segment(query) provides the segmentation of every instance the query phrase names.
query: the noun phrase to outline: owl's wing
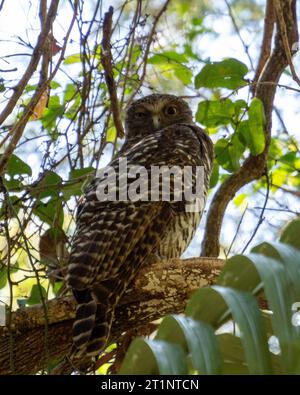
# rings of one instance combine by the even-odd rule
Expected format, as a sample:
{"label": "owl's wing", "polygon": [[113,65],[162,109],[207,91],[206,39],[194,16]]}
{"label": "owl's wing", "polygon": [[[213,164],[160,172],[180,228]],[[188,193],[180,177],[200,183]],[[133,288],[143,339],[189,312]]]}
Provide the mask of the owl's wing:
{"label": "owl's wing", "polygon": [[79,290],[88,287],[96,281],[100,282],[107,279],[114,278],[120,271],[128,256],[135,246],[146,232],[149,226],[159,215],[163,205],[159,202],[155,204],[140,204],[128,202],[108,202],[100,204],[91,204],[87,201],[82,209],[72,247],[69,263],[67,281],[71,287]]}

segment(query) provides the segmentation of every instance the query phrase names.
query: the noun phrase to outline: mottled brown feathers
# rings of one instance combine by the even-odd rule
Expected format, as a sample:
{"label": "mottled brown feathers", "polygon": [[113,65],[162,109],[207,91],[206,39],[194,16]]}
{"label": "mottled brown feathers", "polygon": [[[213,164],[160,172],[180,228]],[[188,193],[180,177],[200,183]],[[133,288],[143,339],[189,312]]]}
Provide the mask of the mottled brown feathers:
{"label": "mottled brown feathers", "polygon": [[[127,110],[126,119],[126,140],[122,149],[109,165],[115,172],[118,185],[124,176],[119,169],[120,160],[126,159],[128,166],[144,166],[146,174],[150,174],[152,166],[204,166],[203,186],[204,196],[201,208],[198,212],[185,212],[185,201],[174,202],[160,201],[100,201],[98,197],[99,185],[109,177],[103,174],[95,178],[87,188],[77,218],[77,226],[72,245],[68,269],[67,280],[78,303],[76,320],[74,324],[74,342],[78,354],[96,355],[103,351],[108,338],[114,315],[114,309],[120,298],[142,265],[146,265],[154,255],[160,258],[179,258],[191,241],[200,222],[209,183],[213,158],[213,147],[210,139],[203,130],[193,123],[191,110],[183,100],[171,95],[150,95],[133,103]],[[122,188],[127,188],[125,192],[135,180],[129,178],[127,186],[116,186],[117,197],[123,193]],[[191,184],[196,181],[192,177]]]}

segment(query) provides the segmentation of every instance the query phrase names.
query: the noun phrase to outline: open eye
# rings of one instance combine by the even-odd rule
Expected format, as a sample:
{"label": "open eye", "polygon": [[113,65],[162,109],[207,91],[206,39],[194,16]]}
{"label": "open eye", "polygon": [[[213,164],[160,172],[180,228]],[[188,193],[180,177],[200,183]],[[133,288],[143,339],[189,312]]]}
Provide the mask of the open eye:
{"label": "open eye", "polygon": [[175,115],[177,112],[177,108],[174,106],[169,106],[165,108],[165,113],[168,115]]}
{"label": "open eye", "polygon": [[146,117],[147,113],[146,115],[146,112],[140,111],[136,111],[138,112],[135,112],[134,116],[135,118],[140,119]]}

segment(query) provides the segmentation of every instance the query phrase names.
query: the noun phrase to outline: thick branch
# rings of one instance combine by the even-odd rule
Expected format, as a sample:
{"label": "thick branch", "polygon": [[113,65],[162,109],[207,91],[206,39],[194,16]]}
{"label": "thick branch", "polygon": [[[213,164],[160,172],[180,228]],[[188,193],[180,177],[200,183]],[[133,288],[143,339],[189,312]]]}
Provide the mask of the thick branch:
{"label": "thick branch", "polygon": [[[179,313],[183,312],[188,298],[197,288],[211,285],[218,275],[223,265],[223,261],[218,259],[198,258],[197,259],[177,260],[152,266],[143,270],[139,275],[131,288],[126,294],[117,308],[116,315],[112,330],[112,340],[116,340],[122,333],[132,328],[137,328],[170,313]],[[31,307],[20,309],[12,314],[12,327],[13,333],[9,334],[6,328],[0,328],[0,375],[7,374],[33,374],[43,369],[47,364],[46,358],[44,324],[44,313],[42,305],[36,305]],[[75,312],[75,303],[72,297],[67,297],[48,301],[48,354],[51,360],[58,360],[66,355],[70,349],[72,340],[71,330]]]}
{"label": "thick branch", "polygon": [[275,12],[273,2],[273,0],[267,0],[265,13],[263,38],[258,63],[253,81],[254,85],[253,84],[252,90],[255,94],[256,87],[256,83],[257,83],[266,64],[270,56],[271,51],[272,39],[274,30],[275,20]]}
{"label": "thick branch", "polygon": [[[233,174],[220,186],[213,199],[208,213],[205,234],[202,246],[202,256],[219,256],[220,242],[219,242],[221,227],[226,208],[229,203],[241,187],[261,177],[265,172],[265,168],[271,137],[271,121],[274,97],[279,79],[285,69],[289,64],[283,38],[278,25],[274,49],[266,64],[258,81],[255,96],[261,100],[264,106],[266,121],[265,135],[266,141],[264,152],[257,156],[250,155],[245,161],[239,170]],[[283,16],[287,32],[288,42],[291,53],[293,53],[294,45],[298,40],[298,35],[296,17],[296,0],[282,0]]]}

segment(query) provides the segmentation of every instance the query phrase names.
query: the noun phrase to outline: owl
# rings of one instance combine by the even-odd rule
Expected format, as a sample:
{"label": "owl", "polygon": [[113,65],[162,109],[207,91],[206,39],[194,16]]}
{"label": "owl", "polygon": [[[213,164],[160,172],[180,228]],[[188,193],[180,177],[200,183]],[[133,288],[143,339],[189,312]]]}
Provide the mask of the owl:
{"label": "owl", "polygon": [[[176,96],[168,94],[153,94],[135,101],[127,108],[125,120],[125,144],[109,165],[110,171],[98,173],[86,190],[77,213],[77,223],[70,254],[66,280],[77,302],[76,318],[73,327],[73,341],[77,356],[94,356],[99,354],[107,344],[117,304],[129,285],[141,268],[157,259],[179,258],[192,240],[201,218],[209,184],[213,160],[213,145],[208,135],[194,123],[191,110],[184,100]],[[175,198],[175,180],[183,185],[183,175],[170,176],[169,198],[165,200],[162,190],[163,176],[160,172],[153,186],[149,181],[154,170],[158,173],[161,168],[168,169],[174,167],[178,170],[186,168],[195,169],[199,167],[203,169],[201,205],[195,210],[186,209],[191,206],[182,193],[180,199]],[[143,169],[143,178],[137,186],[137,178],[128,177],[132,168]],[[194,191],[196,179],[194,173],[189,178],[189,185]],[[129,190],[137,192],[133,198],[128,198]],[[125,171],[119,165],[126,162],[127,167]],[[158,189],[155,199],[151,199],[153,193]],[[109,198],[104,194],[110,189]]]}

